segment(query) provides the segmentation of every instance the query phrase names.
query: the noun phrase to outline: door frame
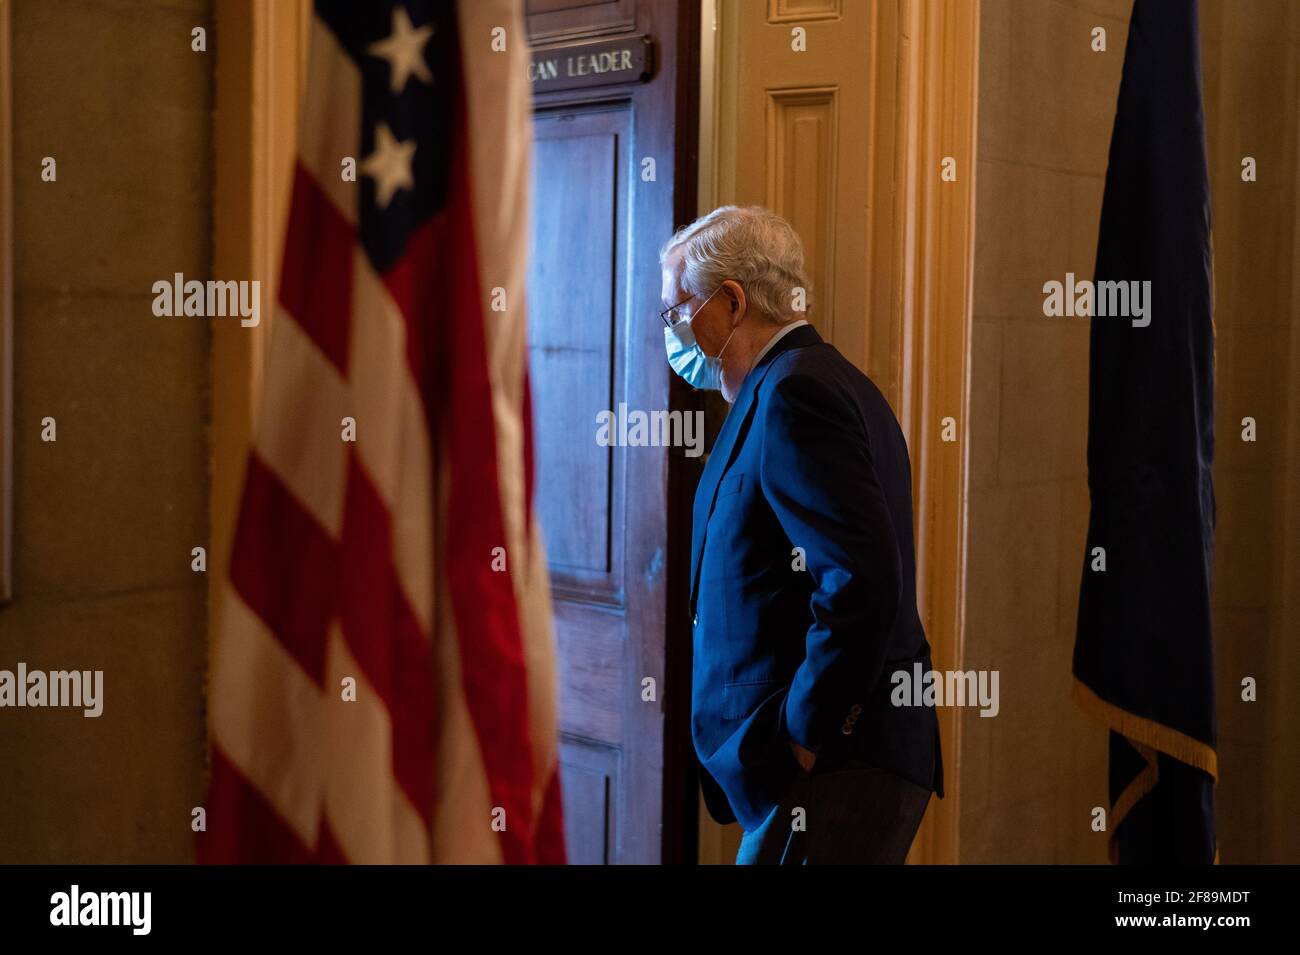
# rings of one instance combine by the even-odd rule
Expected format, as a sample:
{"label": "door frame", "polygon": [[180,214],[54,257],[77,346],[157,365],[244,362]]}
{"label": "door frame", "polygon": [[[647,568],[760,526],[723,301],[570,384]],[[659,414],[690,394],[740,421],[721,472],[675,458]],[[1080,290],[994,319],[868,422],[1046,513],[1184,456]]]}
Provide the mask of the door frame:
{"label": "door frame", "polygon": [[0,0],[0,605],[12,597],[12,539],[13,517],[12,499],[13,399],[13,304],[14,300],[13,243],[13,178],[11,133],[12,117],[12,84],[9,29],[10,7],[8,0]]}
{"label": "door frame", "polygon": [[[214,23],[221,40],[216,49],[214,132],[215,154],[213,226],[213,275],[259,280],[264,302],[276,302],[282,242],[287,221],[297,137],[299,103],[306,84],[308,42],[312,13],[311,0],[215,0]],[[211,411],[212,480],[209,504],[208,591],[209,634],[217,634],[248,450],[251,446],[274,308],[263,310],[259,325],[245,329],[238,323],[213,323]]]}

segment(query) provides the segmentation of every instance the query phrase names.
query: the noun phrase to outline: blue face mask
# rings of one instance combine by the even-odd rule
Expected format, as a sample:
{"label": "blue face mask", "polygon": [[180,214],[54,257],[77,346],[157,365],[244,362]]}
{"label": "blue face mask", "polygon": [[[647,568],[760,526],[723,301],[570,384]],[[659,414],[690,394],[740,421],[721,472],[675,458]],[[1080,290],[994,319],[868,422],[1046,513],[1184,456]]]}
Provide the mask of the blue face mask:
{"label": "blue face mask", "polygon": [[[718,356],[707,356],[696,341],[690,325],[692,319],[681,321],[670,327],[665,327],[665,342],[668,361],[673,370],[690,385],[701,390],[721,390],[722,380],[722,366],[721,357],[735,332],[734,327]],[[707,298],[700,308],[708,302]]]}

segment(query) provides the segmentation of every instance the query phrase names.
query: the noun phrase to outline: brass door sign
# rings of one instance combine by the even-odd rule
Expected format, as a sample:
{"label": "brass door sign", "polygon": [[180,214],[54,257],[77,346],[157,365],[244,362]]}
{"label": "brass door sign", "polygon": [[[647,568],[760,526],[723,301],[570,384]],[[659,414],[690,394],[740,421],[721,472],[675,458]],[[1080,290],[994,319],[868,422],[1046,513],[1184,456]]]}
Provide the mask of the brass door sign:
{"label": "brass door sign", "polygon": [[652,71],[652,40],[647,35],[630,38],[571,44],[530,51],[529,78],[534,93],[613,84],[641,82],[649,79]]}

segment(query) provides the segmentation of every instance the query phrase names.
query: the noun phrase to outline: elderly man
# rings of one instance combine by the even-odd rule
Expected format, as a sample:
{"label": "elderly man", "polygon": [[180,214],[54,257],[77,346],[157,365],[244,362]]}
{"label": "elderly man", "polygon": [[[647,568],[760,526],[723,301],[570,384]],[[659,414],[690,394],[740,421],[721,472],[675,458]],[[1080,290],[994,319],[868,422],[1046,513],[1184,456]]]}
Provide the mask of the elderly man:
{"label": "elderly man", "polygon": [[718,823],[738,820],[744,830],[737,863],[902,863],[932,793],[943,794],[937,719],[932,707],[891,705],[891,674],[919,663],[928,672],[931,656],[916,608],[910,466],[905,439],[881,391],[800,316],[809,295],[800,240],[786,220],[763,208],[726,206],[681,229],[661,250],[666,348],[671,368],[698,389],[718,389],[732,406],[699,483],[694,502],[690,607],[694,630],[692,731],[707,807]]}

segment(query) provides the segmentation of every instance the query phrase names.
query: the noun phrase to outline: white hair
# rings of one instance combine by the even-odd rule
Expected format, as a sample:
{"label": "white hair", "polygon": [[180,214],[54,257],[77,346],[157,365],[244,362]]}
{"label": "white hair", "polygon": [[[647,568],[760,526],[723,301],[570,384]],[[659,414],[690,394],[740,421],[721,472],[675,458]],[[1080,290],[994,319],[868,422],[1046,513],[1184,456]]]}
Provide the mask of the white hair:
{"label": "white hair", "polygon": [[795,309],[795,289],[803,290],[803,312],[811,308],[811,293],[805,271],[802,245],[797,233],[785,219],[764,207],[726,205],[718,208],[677,231],[659,252],[661,265],[675,250],[681,249],[683,262],[681,283],[684,290],[697,295],[708,295],[725,280],[732,279],[741,285],[750,303],[773,320],[785,324],[801,316]]}

